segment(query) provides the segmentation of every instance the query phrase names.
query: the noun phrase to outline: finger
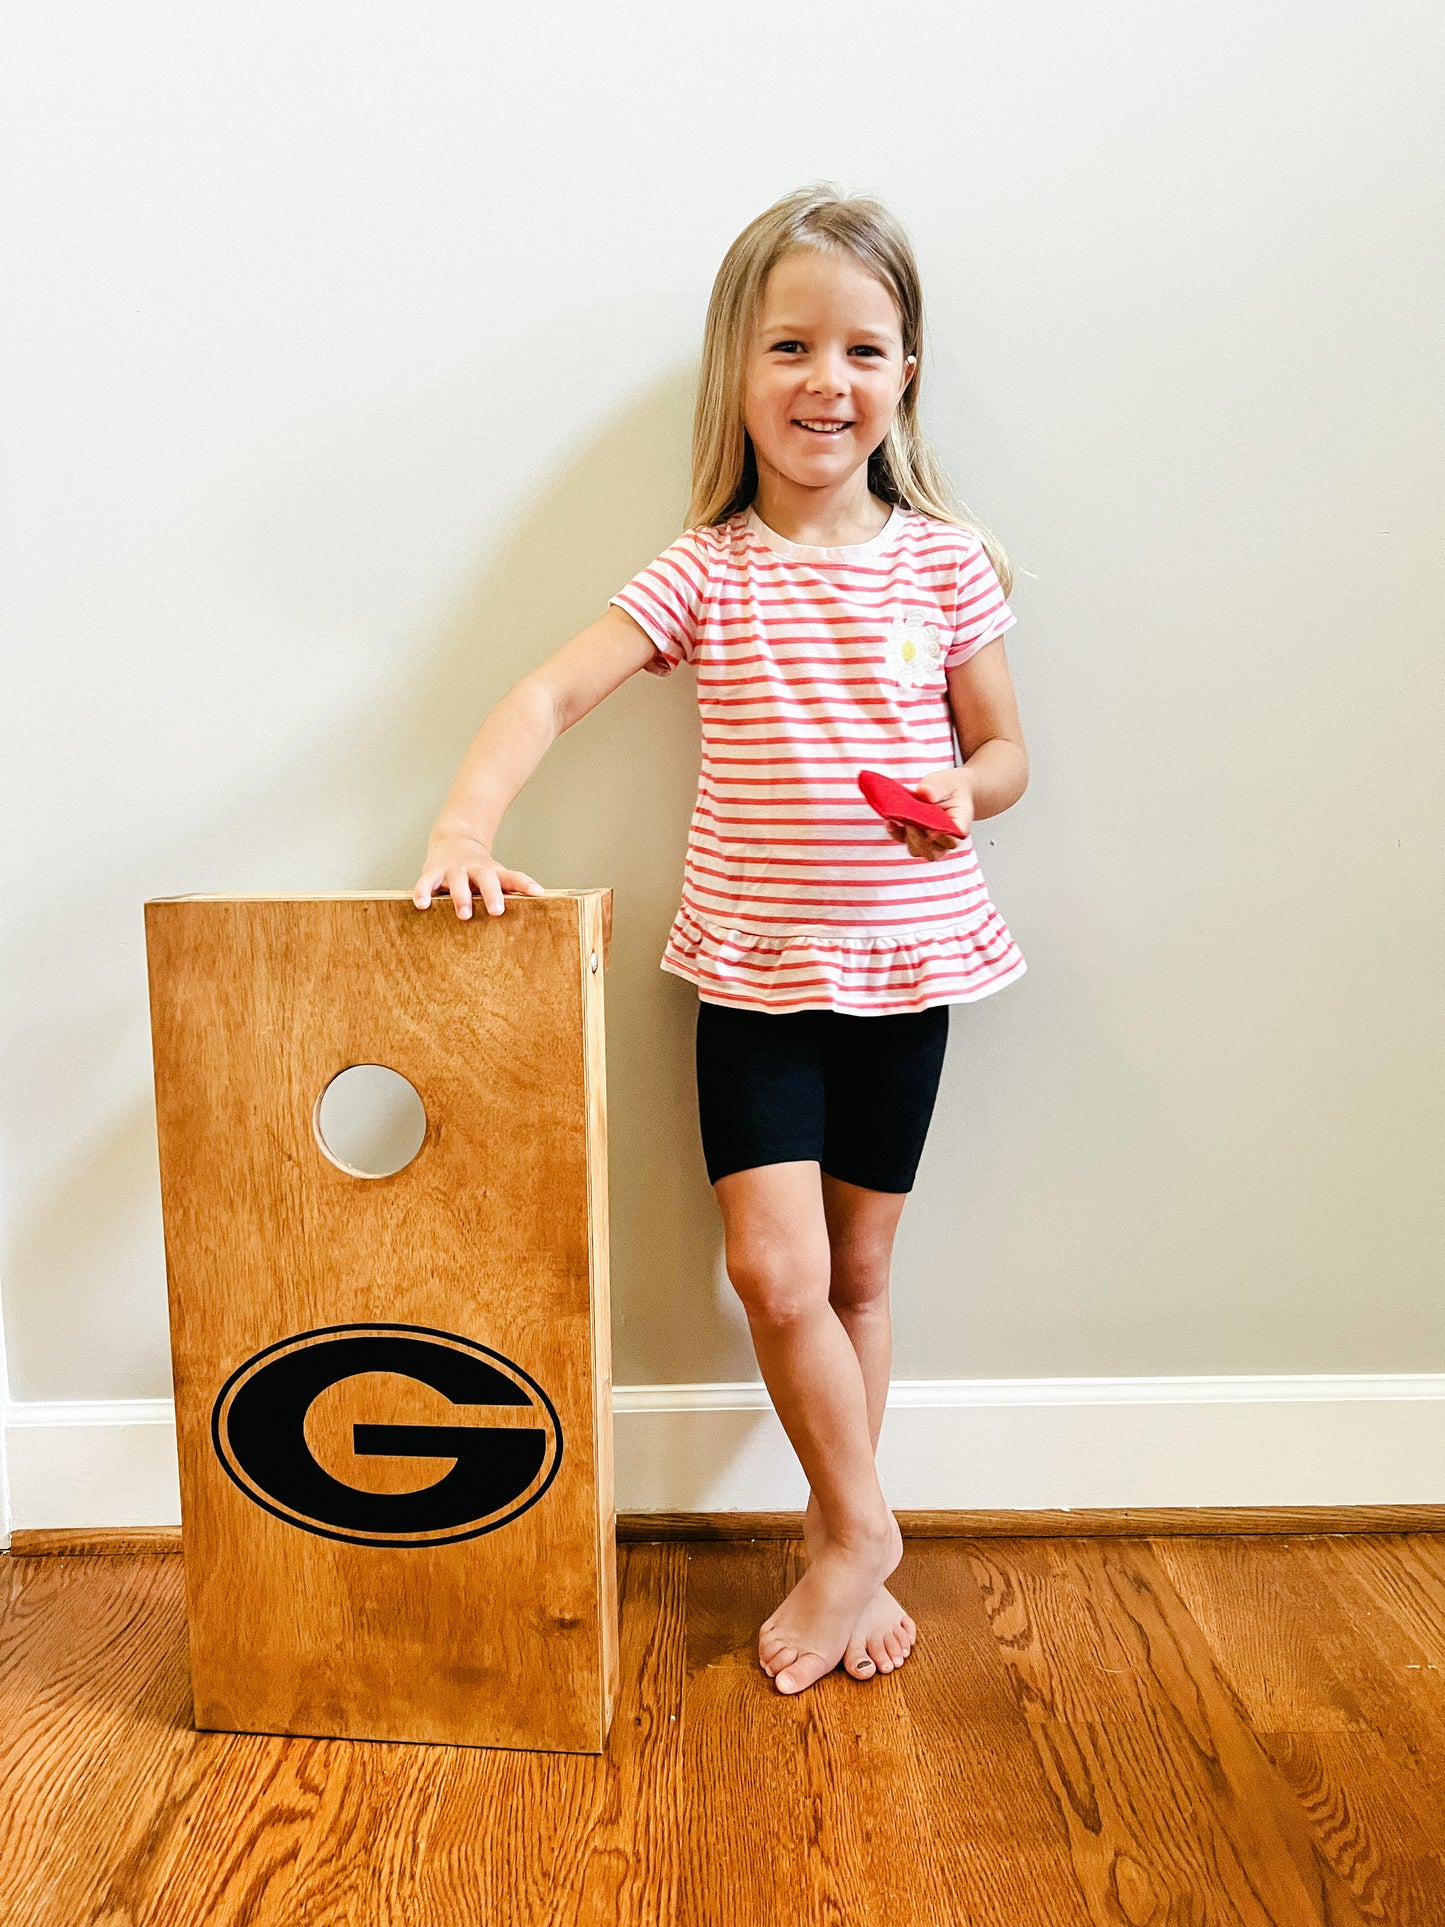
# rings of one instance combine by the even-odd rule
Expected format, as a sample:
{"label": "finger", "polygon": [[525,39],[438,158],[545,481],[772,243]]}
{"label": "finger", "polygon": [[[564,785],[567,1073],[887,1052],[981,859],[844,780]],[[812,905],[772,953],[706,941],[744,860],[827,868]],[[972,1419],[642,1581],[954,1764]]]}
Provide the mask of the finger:
{"label": "finger", "polygon": [[504,913],[503,891],[505,887],[501,880],[501,874],[494,870],[480,869],[476,872],[478,890],[490,915],[499,916]]}
{"label": "finger", "polygon": [[472,900],[469,877],[465,868],[457,868],[446,873],[446,881],[458,918],[463,919],[469,918],[472,913]]}
{"label": "finger", "polygon": [[447,894],[448,889],[444,869],[438,865],[424,870],[419,877],[413,892],[413,900],[422,909],[428,908],[436,895]]}

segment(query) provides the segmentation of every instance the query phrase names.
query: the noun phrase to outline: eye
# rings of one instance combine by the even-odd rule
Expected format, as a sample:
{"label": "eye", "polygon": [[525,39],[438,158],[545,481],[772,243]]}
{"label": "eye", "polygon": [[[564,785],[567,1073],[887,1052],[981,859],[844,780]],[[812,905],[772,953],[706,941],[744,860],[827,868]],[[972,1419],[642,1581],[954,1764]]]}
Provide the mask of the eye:
{"label": "eye", "polygon": [[857,352],[867,355],[883,358],[885,354],[884,350],[872,344],[860,344],[851,352]]}
{"label": "eye", "polygon": [[801,347],[802,343],[795,340],[788,340],[774,343],[771,352],[778,352],[788,349]]}

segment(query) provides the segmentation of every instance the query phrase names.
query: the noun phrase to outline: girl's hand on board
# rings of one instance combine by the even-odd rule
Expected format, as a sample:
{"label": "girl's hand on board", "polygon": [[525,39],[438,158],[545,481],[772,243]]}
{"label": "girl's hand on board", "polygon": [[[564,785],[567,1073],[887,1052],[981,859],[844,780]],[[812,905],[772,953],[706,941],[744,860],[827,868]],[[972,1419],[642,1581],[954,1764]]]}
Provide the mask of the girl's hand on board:
{"label": "girl's hand on board", "polygon": [[952,850],[971,829],[974,818],[974,802],[971,779],[963,768],[954,767],[929,774],[911,788],[921,799],[938,804],[952,817],[960,831],[956,838],[912,825],[886,824],[888,832],[896,841],[907,842],[911,854],[932,861]]}
{"label": "girl's hand on board", "polygon": [[420,910],[429,908],[434,893],[448,892],[459,920],[471,917],[473,892],[483,901],[490,915],[504,914],[503,893],[545,895],[545,887],[525,873],[499,866],[481,839],[455,834],[432,839],[424,868],[414,888],[411,899]]}

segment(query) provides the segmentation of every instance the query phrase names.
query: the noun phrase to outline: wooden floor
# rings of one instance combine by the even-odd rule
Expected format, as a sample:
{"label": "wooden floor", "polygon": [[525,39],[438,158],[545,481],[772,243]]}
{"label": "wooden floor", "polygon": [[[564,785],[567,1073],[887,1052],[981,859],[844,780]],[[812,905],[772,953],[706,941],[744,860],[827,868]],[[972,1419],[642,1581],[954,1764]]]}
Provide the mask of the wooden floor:
{"label": "wooden floor", "polygon": [[455,1927],[659,1923],[659,1927],[994,1927],[1356,1927],[1445,1927],[1445,1538],[1426,1533],[1345,1537],[910,1540],[893,1586],[921,1630],[901,1672],[860,1684],[839,1671],[797,1697],[781,1696],[756,1666],[755,1631],[802,1569],[796,1541],[622,1545],[622,1694],[604,1757],[199,1734],[191,1731],[179,1557],[0,1557],[0,1919],[6,1927]]}

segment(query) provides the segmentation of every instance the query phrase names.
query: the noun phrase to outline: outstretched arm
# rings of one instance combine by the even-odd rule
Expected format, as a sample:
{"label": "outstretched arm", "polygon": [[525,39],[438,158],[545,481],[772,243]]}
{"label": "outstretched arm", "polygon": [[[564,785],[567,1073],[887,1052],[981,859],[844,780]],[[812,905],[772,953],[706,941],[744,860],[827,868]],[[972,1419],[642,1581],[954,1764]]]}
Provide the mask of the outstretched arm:
{"label": "outstretched arm", "polygon": [[509,690],[489,712],[467,752],[433,826],[424,865],[412,894],[418,909],[429,908],[434,892],[446,889],[460,918],[471,916],[473,889],[493,916],[504,914],[503,893],[545,894],[543,886],[524,873],[497,866],[491,851],[501,820],[556,738],[654,657],[655,647],[638,624],[621,610],[610,606],[601,618],[578,633]]}

